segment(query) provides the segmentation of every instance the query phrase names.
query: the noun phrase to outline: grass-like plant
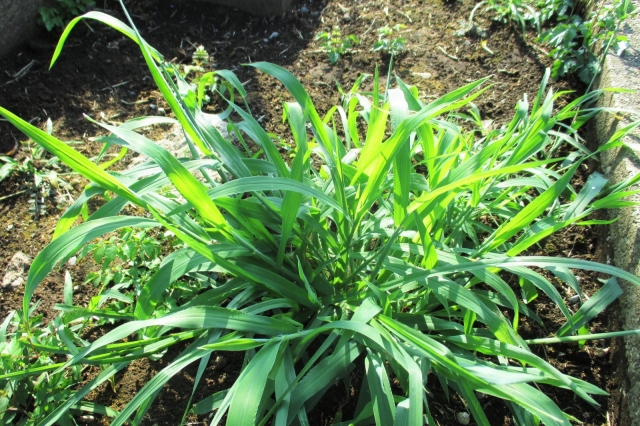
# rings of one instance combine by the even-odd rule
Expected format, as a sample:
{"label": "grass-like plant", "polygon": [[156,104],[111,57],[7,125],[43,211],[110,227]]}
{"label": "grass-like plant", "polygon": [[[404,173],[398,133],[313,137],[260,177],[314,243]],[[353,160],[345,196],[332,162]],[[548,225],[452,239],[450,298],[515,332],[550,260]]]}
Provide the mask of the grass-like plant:
{"label": "grass-like plant", "polygon": [[[93,183],[61,218],[51,243],[34,259],[25,289],[22,334],[30,340],[34,332],[28,309],[35,289],[55,266],[96,238],[122,228],[167,228],[185,245],[170,255],[131,302],[131,318],[92,343],[64,340],[66,347],[39,346],[39,350],[67,354],[67,362],[3,373],[0,381],[16,380],[47,372],[51,378],[78,364],[100,365],[103,370],[59,405],[39,424],[51,426],[82,402],[83,398],[134,360],[160,354],[169,346],[191,342],[173,361],[146,384],[111,423],[140,422],[164,384],[191,363],[199,363],[193,394],[214,351],[240,351],[245,355],[242,371],[232,386],[190,406],[191,413],[202,414],[217,410],[212,424],[245,425],[310,425],[309,413],[335,381],[346,380],[358,364],[364,371],[354,418],[339,424],[413,425],[433,424],[428,390],[460,395],[477,425],[490,424],[475,393],[490,395],[505,400],[519,424],[569,425],[569,417],[534,385],[538,383],[567,388],[594,405],[592,394],[605,394],[595,386],[562,373],[528,348],[541,341],[523,339],[518,332],[521,316],[540,321],[526,304],[542,292],[567,318],[554,340],[589,339],[575,333],[621,293],[614,277],[573,315],[567,307],[555,281],[582,294],[572,268],[597,271],[640,284],[639,278],[611,266],[580,260],[525,255],[527,250],[548,236],[568,226],[600,223],[587,218],[596,210],[630,205],[624,198],[639,177],[611,186],[600,174],[593,174],[581,190],[573,187],[571,178],[591,153],[581,144],[576,130],[599,109],[580,109],[598,95],[595,91],[554,112],[555,93],[547,89],[548,73],[533,103],[521,100],[512,121],[497,130],[483,131],[477,114],[459,112],[485,91],[487,79],[475,81],[428,104],[419,99],[417,90],[397,79],[397,87],[381,94],[377,72],[370,92],[362,91],[363,75],[343,99],[322,118],[301,83],[287,70],[268,63],[252,63],[252,67],[282,81],[293,97],[284,107],[296,153],[291,162],[284,161],[274,141],[245,107],[229,102],[236,120],[226,125],[238,143],[223,137],[200,110],[195,93],[133,29],[110,16],[91,11],[81,19],[98,19],[138,42],[155,81],[193,148],[194,157],[178,159],[137,132],[136,128],[173,119],[155,117],[131,121],[120,126],[97,123],[112,134],[101,141],[126,147],[149,157],[151,161],[126,172],[107,172],[62,142],[0,107],[0,114]],[[168,287],[187,273],[215,272],[226,278],[187,302],[159,311]],[[108,201],[82,224],[72,227],[89,197],[109,194]],[[233,72],[217,72],[245,99],[246,92]],[[105,317],[109,312],[79,308],[69,318]],[[561,142],[573,145],[577,151],[564,159],[553,156]],[[120,214],[129,203],[147,211],[147,218]],[[600,150],[614,147],[631,126],[615,134]],[[264,153],[259,159],[236,147],[253,145]],[[168,185],[181,194],[185,201],[164,196]],[[64,33],[52,61],[56,60],[76,18]]]}

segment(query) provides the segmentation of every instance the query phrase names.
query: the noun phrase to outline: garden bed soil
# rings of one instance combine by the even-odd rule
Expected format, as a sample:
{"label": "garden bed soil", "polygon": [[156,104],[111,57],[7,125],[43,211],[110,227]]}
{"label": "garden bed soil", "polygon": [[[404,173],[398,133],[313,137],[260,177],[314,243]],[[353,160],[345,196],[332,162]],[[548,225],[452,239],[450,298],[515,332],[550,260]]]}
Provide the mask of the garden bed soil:
{"label": "garden bed soil", "polygon": [[[143,37],[170,61],[189,65],[194,48],[202,44],[212,56],[216,69],[233,69],[245,86],[252,111],[268,131],[289,139],[281,119],[283,102],[292,99],[280,82],[241,64],[264,60],[286,67],[304,84],[321,114],[340,102],[336,82],[348,91],[361,73],[386,75],[390,57],[369,50],[376,40],[378,27],[405,24],[406,49],[395,61],[394,72],[407,83],[417,86],[423,99],[434,99],[481,77],[492,76],[490,88],[475,101],[484,119],[499,124],[511,119],[516,104],[525,94],[533,100],[546,67],[550,64],[543,51],[533,46],[534,34],[523,35],[519,28],[494,22],[480,12],[476,21],[489,32],[484,49],[480,38],[455,36],[474,4],[468,0],[451,2],[411,0],[397,2],[342,0],[296,2],[292,11],[281,17],[261,18],[207,3],[136,0],[126,3]],[[89,139],[103,132],[86,120],[83,115],[119,124],[133,117],[156,114],[160,108],[170,111],[156,89],[136,45],[116,31],[92,20],[74,29],[57,63],[49,71],[49,64],[58,36],[46,33],[5,57],[0,83],[0,105],[43,128],[48,117],[54,122],[54,135],[63,140],[79,142],[73,147],[87,155],[96,155],[100,148]],[[630,425],[624,414],[624,358],[618,341],[595,341],[582,349],[570,344],[538,348],[538,353],[563,372],[582,378],[612,393],[610,398],[598,397],[599,408],[592,407],[568,391],[555,388],[545,388],[561,408],[587,425]],[[26,188],[23,176],[15,176],[0,183],[2,223],[0,229],[0,271],[4,269],[15,252],[22,251],[33,258],[48,243],[61,211],[50,203],[47,214],[36,221],[29,209],[30,193],[12,195]],[[543,244],[535,254],[567,256],[607,262],[606,238],[596,228],[571,227]],[[158,361],[137,361],[117,376],[115,388],[105,385],[89,397],[118,410],[177,353],[174,349]],[[178,425],[189,399],[197,366],[193,365],[172,379],[159,395],[143,424],[151,425]],[[336,385],[314,410],[310,419],[312,425],[331,424],[341,412],[344,419],[352,416],[362,371],[355,369],[350,386]],[[230,385],[241,370],[242,357],[227,353],[214,354],[194,398],[194,402]],[[362,43],[332,66],[314,39],[316,33],[339,26],[343,35],[355,34]],[[545,322],[545,329],[525,321],[520,330],[524,337],[547,337],[563,323],[562,316],[550,302],[541,298],[531,304]],[[53,305],[62,301],[63,273],[52,273],[37,290],[34,299],[41,301],[38,309],[47,319],[55,316]],[[465,408],[455,397],[447,401],[437,384],[426,384],[434,395],[433,414],[439,425],[456,425],[455,414]],[[0,120],[0,152],[22,161],[29,155],[24,136],[6,122]],[[68,268],[80,289],[74,295],[76,303],[85,303],[95,291],[90,285],[81,285],[92,264],[87,260]],[[508,410],[501,402],[487,397],[482,401],[492,425],[511,424]],[[0,317],[21,306],[23,288],[0,291]],[[613,307],[592,322],[591,332],[602,332],[620,327]],[[600,286],[597,275],[582,274],[585,295],[592,295]],[[554,90],[585,90],[577,80],[567,79],[553,83]],[[99,7],[122,18],[115,1],[97,1]],[[68,179],[76,196],[86,182],[73,174]],[[109,424],[98,416],[81,420],[87,424]],[[187,419],[194,424],[208,424],[208,417]],[[598,164],[590,164],[580,180],[596,169]],[[223,105],[213,102],[209,112],[219,112]],[[158,140],[162,128],[147,135]],[[566,97],[558,100],[558,106],[568,101]]]}

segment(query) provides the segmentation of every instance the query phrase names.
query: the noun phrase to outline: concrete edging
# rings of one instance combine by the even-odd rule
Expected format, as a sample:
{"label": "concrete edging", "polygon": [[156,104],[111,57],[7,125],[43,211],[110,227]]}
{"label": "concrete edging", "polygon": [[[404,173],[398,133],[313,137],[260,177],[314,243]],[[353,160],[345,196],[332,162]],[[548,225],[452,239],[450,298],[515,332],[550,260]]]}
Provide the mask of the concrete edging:
{"label": "concrete edging", "polygon": [[47,3],[47,0],[0,0],[0,58],[7,54],[13,49],[37,33],[38,29],[37,21],[39,16],[39,9]]}
{"label": "concrete edging", "polygon": [[[260,16],[281,16],[291,9],[292,0],[195,0],[196,1],[204,3],[214,3],[241,10]],[[194,0],[180,0],[181,2],[194,1]]]}
{"label": "concrete edging", "polygon": [[[630,48],[620,57],[610,53],[605,59],[603,71],[595,88],[622,88],[640,90],[640,14],[628,20],[622,31],[629,37]],[[614,211],[613,215],[618,216],[619,220],[610,226],[609,234],[613,250],[613,264],[635,275],[640,277],[640,206],[633,206]],[[625,337],[625,353],[627,361],[627,377],[629,388],[622,391],[623,398],[628,406],[631,426],[640,426],[640,335]],[[627,148],[620,148],[603,153],[600,158],[605,177],[612,183],[618,183],[640,172],[640,152],[635,152]],[[624,292],[620,299],[623,329],[640,329],[640,287],[626,282],[620,282]],[[640,118],[638,114],[631,116],[627,113],[622,120],[612,114],[602,113],[595,118],[595,133],[598,146],[606,143],[615,131]],[[628,109],[640,112],[640,94],[634,93],[613,94],[608,93],[599,100],[599,106]],[[635,144],[640,144],[640,131],[637,129],[623,140]],[[632,0],[636,7],[640,9],[640,0]],[[636,194],[631,200],[640,202],[640,195]]]}

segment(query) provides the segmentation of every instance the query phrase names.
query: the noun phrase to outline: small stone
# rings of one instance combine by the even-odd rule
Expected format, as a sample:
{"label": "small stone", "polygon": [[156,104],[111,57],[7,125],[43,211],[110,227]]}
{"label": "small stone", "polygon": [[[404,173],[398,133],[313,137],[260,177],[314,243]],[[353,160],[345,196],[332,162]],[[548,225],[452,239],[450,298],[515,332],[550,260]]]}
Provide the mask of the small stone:
{"label": "small stone", "polygon": [[351,22],[351,17],[349,13],[345,13],[343,16],[342,20],[344,23],[348,23]]}
{"label": "small stone", "polygon": [[494,121],[490,119],[486,119],[488,120],[482,120],[481,123],[483,130],[488,131],[492,130]]}
{"label": "small stone", "polygon": [[425,79],[430,79],[432,76],[432,74],[428,72],[413,72],[412,74],[418,77]]}
{"label": "small stone", "polygon": [[580,297],[579,295],[575,295],[568,298],[567,301],[570,305],[574,305],[579,303],[580,301]]}
{"label": "small stone", "polygon": [[466,425],[468,425],[470,422],[470,417],[469,413],[465,412],[459,412],[457,413],[456,414],[456,420],[457,420],[459,424]]}
{"label": "small stone", "polygon": [[163,108],[158,108],[157,110],[157,114],[160,116],[165,116],[166,114],[165,109]]}
{"label": "small stone", "polygon": [[24,283],[26,274],[31,264],[32,260],[27,255],[22,252],[16,252],[7,266],[2,285],[3,288],[15,288],[20,286]]}
{"label": "small stone", "polygon": [[6,229],[7,231],[11,231],[14,227],[14,225],[12,224],[8,224],[10,225],[7,225]]}
{"label": "small stone", "polygon": [[154,110],[158,107],[154,104],[150,104],[149,107],[150,109]]}
{"label": "small stone", "polygon": [[74,257],[69,258],[67,262],[67,265],[71,267],[75,266],[77,262],[77,256],[72,256]]}
{"label": "small stone", "polygon": [[269,37],[269,39],[273,39],[279,36],[279,33],[277,32],[273,32]]}

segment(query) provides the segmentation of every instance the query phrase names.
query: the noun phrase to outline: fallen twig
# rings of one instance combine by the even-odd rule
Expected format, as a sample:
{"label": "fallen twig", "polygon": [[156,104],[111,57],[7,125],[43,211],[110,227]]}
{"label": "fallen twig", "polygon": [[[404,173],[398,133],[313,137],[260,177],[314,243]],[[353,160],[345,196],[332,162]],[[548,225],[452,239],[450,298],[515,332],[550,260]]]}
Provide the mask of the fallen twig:
{"label": "fallen twig", "polygon": [[140,100],[135,102],[130,102],[123,100],[121,100],[121,102],[127,105],[135,105],[149,102],[150,99],[147,98],[147,99]]}
{"label": "fallen twig", "polygon": [[114,85],[108,86],[101,89],[99,90],[104,91],[112,89],[125,85],[129,83],[129,81],[125,81]]}
{"label": "fallen twig", "polygon": [[451,59],[457,61],[459,61],[459,58],[455,56],[451,55],[446,52],[446,50],[439,46],[437,48],[446,56]]}
{"label": "fallen twig", "polygon": [[20,195],[27,192],[29,190],[24,190],[16,192],[12,194],[11,194],[1,197],[0,196],[0,201],[4,201],[5,200],[13,197],[16,196]]}
{"label": "fallen twig", "polygon": [[25,75],[26,75],[36,62],[36,60],[33,60],[30,62],[25,66],[13,75],[10,77],[13,79],[3,84],[3,86],[11,83],[16,81]]}

